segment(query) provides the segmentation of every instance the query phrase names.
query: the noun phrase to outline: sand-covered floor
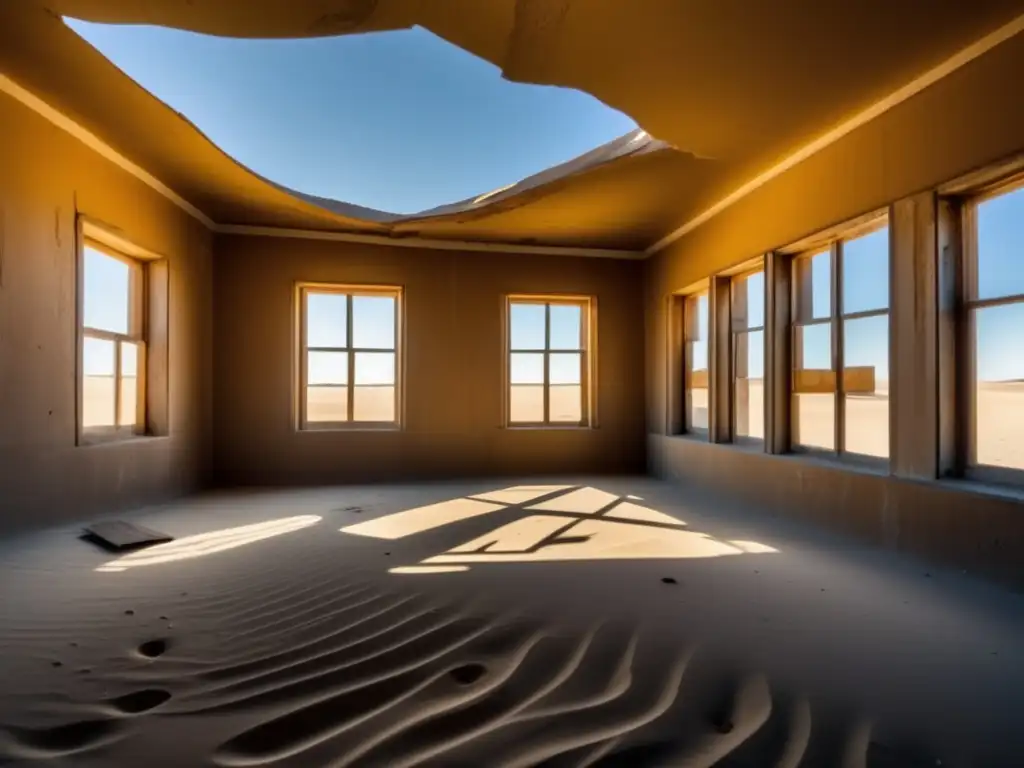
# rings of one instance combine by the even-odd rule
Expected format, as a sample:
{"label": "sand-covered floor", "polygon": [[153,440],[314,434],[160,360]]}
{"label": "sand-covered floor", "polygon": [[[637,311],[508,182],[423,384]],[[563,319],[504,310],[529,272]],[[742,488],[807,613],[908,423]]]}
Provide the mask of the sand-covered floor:
{"label": "sand-covered floor", "polygon": [[0,544],[0,765],[121,766],[545,766],[1020,766],[1024,742],[1024,597],[971,578],[717,502],[651,479],[576,479],[531,481],[220,493],[140,513],[132,518],[179,538],[120,559],[77,539],[74,527],[26,535]]}

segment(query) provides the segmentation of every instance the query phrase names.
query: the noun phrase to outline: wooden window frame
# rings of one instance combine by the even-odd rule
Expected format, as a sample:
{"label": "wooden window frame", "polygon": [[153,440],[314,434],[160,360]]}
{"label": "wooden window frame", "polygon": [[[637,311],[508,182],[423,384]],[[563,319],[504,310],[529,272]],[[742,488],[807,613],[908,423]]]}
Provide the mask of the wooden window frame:
{"label": "wooden window frame", "polygon": [[958,303],[960,310],[957,314],[959,325],[956,331],[957,384],[959,389],[957,426],[961,471],[965,478],[982,482],[1016,486],[1024,485],[1024,469],[977,464],[977,436],[976,315],[979,310],[1001,306],[1024,305],[1024,293],[985,299],[978,299],[978,285],[979,249],[977,211],[982,203],[1012,192],[1024,189],[1024,174],[1017,173],[1011,176],[972,190],[959,197],[961,237],[960,249],[961,253]]}
{"label": "wooden window frame", "polygon": [[[80,222],[77,252],[77,324],[76,438],[78,446],[113,442],[147,435],[147,310],[149,298],[147,288],[147,262],[128,255],[109,245],[82,233]],[[86,326],[84,315],[86,252],[88,248],[129,266],[128,333],[120,333]],[[85,382],[84,351],[86,339],[95,339],[114,343],[114,425],[84,426],[84,394]],[[137,347],[136,364],[136,412],[134,424],[121,425],[122,376],[121,365],[122,346],[126,342]]]}
{"label": "wooden window frame", "polygon": [[[730,276],[730,350],[732,361],[730,371],[729,396],[731,401],[730,410],[730,433],[732,442],[743,445],[765,445],[765,436],[761,438],[738,434],[737,422],[739,417],[739,411],[736,391],[738,380],[739,344],[740,338],[758,332],[762,332],[762,357],[764,370],[762,386],[766,385],[769,374],[767,367],[767,349],[768,343],[766,322],[768,314],[768,306],[767,293],[769,289],[766,266],[763,262]],[[746,280],[759,273],[764,275],[763,310],[762,324],[758,326],[739,325],[740,320],[736,311],[738,293],[737,288],[741,283],[745,285]],[[768,425],[767,410],[767,397],[762,401],[762,423],[767,434]]]}
{"label": "wooden window frame", "polygon": [[[890,226],[887,213],[860,219],[849,228],[832,233],[827,238],[802,245],[801,250],[793,254],[790,260],[791,278],[790,348],[792,352],[790,394],[790,452],[828,458],[879,469],[889,468],[891,460],[891,434],[889,455],[881,457],[852,452],[845,450],[846,408],[843,371],[845,331],[845,321],[884,316],[888,317],[888,343],[891,351],[892,343],[891,294],[886,308],[846,313],[843,306],[843,270],[844,248],[846,243]],[[836,379],[832,394],[834,411],[833,438],[834,446],[832,450],[798,444],[794,438],[799,434],[799,411],[795,389],[798,358],[800,328],[826,324],[830,327],[831,347],[831,371]],[[829,253],[830,277],[830,314],[822,318],[801,318],[801,284],[798,264],[801,260],[813,258],[825,252]],[[890,230],[890,261],[892,235]],[[890,399],[890,430],[892,422]],[[890,263],[887,274],[892,273]]]}
{"label": "wooden window frame", "polygon": [[[403,421],[404,385],[404,367],[403,344],[404,336],[403,287],[395,286],[302,282],[296,285],[296,316],[297,338],[296,373],[297,389],[295,398],[296,429],[303,432],[332,431],[390,430],[401,429]],[[347,412],[349,419],[342,421],[309,421],[307,417],[307,395],[309,352],[345,353],[347,369]],[[354,420],[355,380],[355,356],[360,353],[392,353],[395,359],[394,384],[394,419],[389,421]],[[362,296],[394,298],[394,342],[391,348],[357,348],[353,346],[353,298]],[[307,304],[310,293],[346,296],[346,347],[307,347]]]}
{"label": "wooden window frame", "polygon": [[[594,427],[596,420],[594,374],[596,367],[596,303],[593,297],[585,296],[530,294],[510,294],[505,298],[504,317],[504,335],[505,339],[503,360],[504,376],[504,423],[506,428],[523,429],[584,429]],[[544,417],[542,421],[514,421],[511,414],[511,362],[513,354],[543,354],[543,395]],[[554,421],[550,420],[550,402],[549,359],[551,354],[575,353],[580,355],[581,418],[579,422]],[[545,343],[543,348],[516,348],[512,347],[511,318],[512,307],[516,304],[545,305]],[[550,309],[552,305],[575,306],[580,307],[580,344],[578,349],[552,348],[550,337]]]}

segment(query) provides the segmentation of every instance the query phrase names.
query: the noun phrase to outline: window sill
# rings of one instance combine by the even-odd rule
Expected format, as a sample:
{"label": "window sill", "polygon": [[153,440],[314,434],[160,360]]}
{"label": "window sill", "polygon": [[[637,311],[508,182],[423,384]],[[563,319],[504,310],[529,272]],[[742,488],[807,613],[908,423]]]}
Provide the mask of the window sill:
{"label": "window sill", "polygon": [[854,457],[850,455],[843,456],[828,452],[803,449],[782,454],[773,454],[766,452],[764,441],[752,439],[743,439],[739,442],[716,443],[709,440],[707,433],[685,433],[667,436],[672,439],[709,446],[713,449],[765,456],[768,460],[797,461],[823,467],[848,471],[877,476],[890,476],[888,460],[869,457]]}
{"label": "window sill", "polygon": [[382,433],[403,431],[402,425],[397,423],[351,422],[339,422],[337,423],[329,423],[309,424],[299,427],[295,431],[299,433],[357,433],[378,432]]}
{"label": "window sill", "polygon": [[574,424],[568,425],[524,425],[513,424],[502,427],[509,431],[590,431],[597,428],[590,425],[578,425]]}
{"label": "window sill", "polygon": [[784,454],[772,455],[775,459],[804,461],[823,467],[831,468],[880,477],[887,477],[891,476],[889,459],[883,458],[846,454],[837,454],[832,452],[803,449],[797,449]]}
{"label": "window sill", "polygon": [[930,484],[932,483],[946,490],[968,494],[988,499],[999,498],[1014,502],[1024,502],[1024,486],[1007,485],[994,482],[984,479],[967,477],[963,478],[943,478],[933,481],[923,481]]}
{"label": "window sill", "polygon": [[78,437],[77,447],[97,448],[107,446],[142,445],[162,442],[169,439],[168,435],[121,434],[116,433],[83,433]]}

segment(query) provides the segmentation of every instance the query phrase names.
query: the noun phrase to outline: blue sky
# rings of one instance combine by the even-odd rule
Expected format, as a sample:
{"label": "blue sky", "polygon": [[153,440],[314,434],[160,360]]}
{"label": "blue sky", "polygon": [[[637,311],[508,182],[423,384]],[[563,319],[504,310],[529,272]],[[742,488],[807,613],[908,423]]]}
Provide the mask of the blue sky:
{"label": "blue sky", "polygon": [[568,89],[513,83],[503,80],[498,68],[422,29],[304,40],[244,40],[220,38],[155,27],[100,25],[68,20],[69,25],[136,81],[193,122],[227,153],[267,178],[300,191],[397,213],[410,213],[486,193],[584,153],[635,128],[634,121],[586,94]]}

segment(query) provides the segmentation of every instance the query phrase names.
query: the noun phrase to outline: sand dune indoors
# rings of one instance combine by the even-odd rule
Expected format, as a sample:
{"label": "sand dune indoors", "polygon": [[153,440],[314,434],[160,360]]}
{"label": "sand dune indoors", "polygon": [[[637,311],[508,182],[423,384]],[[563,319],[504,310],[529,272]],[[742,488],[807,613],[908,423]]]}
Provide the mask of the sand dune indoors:
{"label": "sand dune indoors", "polygon": [[571,478],[558,482],[221,493],[165,506],[134,518],[178,537],[174,542],[114,559],[61,528],[8,541],[0,552],[4,598],[0,605],[0,764],[100,766],[370,766],[763,766],[1012,766],[1024,746],[1017,715],[1024,706],[1024,668],[1013,652],[1024,643],[1023,599],[942,570],[923,571],[905,560],[849,545],[839,548],[809,529],[769,527],[755,513],[691,499],[683,505],[672,487],[649,479],[593,480]]}

